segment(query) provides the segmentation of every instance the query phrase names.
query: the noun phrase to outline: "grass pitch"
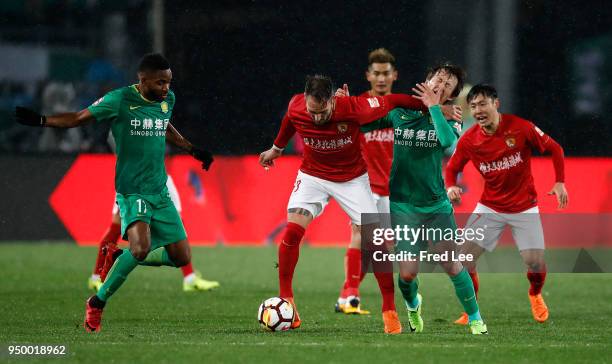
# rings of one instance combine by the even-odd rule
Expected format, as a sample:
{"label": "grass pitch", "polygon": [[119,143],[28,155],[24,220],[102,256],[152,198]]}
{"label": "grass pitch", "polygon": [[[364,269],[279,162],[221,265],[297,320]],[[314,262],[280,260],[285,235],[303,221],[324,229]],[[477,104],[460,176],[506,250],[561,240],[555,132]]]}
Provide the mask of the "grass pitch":
{"label": "grass pitch", "polygon": [[[377,363],[392,362],[430,363],[439,362],[551,362],[574,362],[605,363],[612,359],[612,274],[549,274],[544,293],[552,315],[546,324],[538,324],[532,319],[527,296],[528,283],[523,274],[481,274],[480,306],[490,332],[489,336],[470,336],[466,328],[451,324],[461,311],[449,279],[443,274],[422,274],[421,291],[424,297],[423,315],[426,327],[422,334],[383,335],[379,293],[373,277],[368,274],[361,288],[363,306],[374,313],[370,316],[347,316],[334,313],[333,306],[343,279],[343,249],[303,247],[294,284],[297,304],[303,320],[302,329],[283,333],[264,332],[256,323],[256,311],[261,301],[277,294],[276,248],[193,248],[193,264],[207,278],[219,280],[222,288],[212,292],[183,293],[180,271],[169,268],[138,267],[106,306],[101,334],[87,334],[82,327],[85,300],[90,294],[85,285],[95,258],[95,248],[81,248],[71,244],[38,244],[0,244],[0,349],[0,362],[42,361],[102,363],[125,362],[266,362],[270,363],[297,362]],[[69,348],[66,357],[14,357],[7,354],[8,344],[64,344]],[[397,291],[396,300],[402,321],[407,328],[407,317]]]}

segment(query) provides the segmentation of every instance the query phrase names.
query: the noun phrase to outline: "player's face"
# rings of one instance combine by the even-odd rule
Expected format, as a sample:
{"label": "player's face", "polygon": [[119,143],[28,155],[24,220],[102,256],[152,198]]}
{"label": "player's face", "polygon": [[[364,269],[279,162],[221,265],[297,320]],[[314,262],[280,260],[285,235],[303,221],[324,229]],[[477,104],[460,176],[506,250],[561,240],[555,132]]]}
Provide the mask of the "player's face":
{"label": "player's face", "polygon": [[172,73],[170,69],[166,70],[159,70],[139,73],[140,82],[142,87],[143,96],[149,100],[160,101],[164,100],[168,94],[172,77]]}
{"label": "player's face", "polygon": [[457,77],[443,70],[441,70],[435,73],[429,80],[425,81],[432,90],[437,93],[441,90],[442,93],[440,103],[443,104],[450,99],[452,94],[456,87],[458,82]]}
{"label": "player's face", "polygon": [[387,94],[391,93],[393,83],[397,78],[397,72],[390,63],[372,63],[369,67],[366,73],[367,80],[368,80],[371,86],[371,90],[374,92],[375,96],[383,96]]}
{"label": "player's face", "polygon": [[320,125],[324,124],[330,120],[333,110],[333,98],[325,101],[320,101],[314,97],[308,96],[306,98],[306,106],[307,110],[311,117],[313,121],[316,125]]}
{"label": "player's face", "polygon": [[486,129],[490,127],[497,122],[498,116],[499,100],[484,96],[485,95],[478,95],[470,101],[469,106],[471,114],[477,122],[481,127]]}

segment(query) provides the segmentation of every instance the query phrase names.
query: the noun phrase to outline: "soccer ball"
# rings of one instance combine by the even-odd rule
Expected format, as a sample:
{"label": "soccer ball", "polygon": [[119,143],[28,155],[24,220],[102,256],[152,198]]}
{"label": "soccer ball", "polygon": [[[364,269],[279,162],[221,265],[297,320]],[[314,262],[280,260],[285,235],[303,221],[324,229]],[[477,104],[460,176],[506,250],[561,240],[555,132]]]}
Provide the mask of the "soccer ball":
{"label": "soccer ball", "polygon": [[280,297],[273,297],[268,299],[267,299],[259,306],[258,315],[258,321],[263,328],[270,331],[285,331],[290,328],[294,318],[294,309],[290,302]]}

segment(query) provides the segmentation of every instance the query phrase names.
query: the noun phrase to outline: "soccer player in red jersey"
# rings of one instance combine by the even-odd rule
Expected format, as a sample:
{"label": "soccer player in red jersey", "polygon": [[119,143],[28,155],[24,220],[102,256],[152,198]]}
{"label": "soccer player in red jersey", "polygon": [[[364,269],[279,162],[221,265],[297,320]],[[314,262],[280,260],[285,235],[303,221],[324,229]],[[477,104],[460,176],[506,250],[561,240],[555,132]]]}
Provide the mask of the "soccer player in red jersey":
{"label": "soccer player in red jersey", "polygon": [[[527,277],[530,283],[529,298],[534,319],[539,322],[545,322],[548,318],[549,312],[541,294],[546,276],[546,265],[544,259],[544,242],[543,231],[538,211],[536,192],[530,166],[532,151],[536,150],[541,153],[551,152],[555,175],[555,183],[549,194],[557,197],[559,210],[565,208],[568,202],[568,195],[564,183],[564,155],[562,147],[531,122],[511,114],[502,114],[498,111],[500,103],[495,88],[489,85],[480,84],[473,87],[467,95],[467,101],[472,115],[477,122],[460,138],[455,151],[446,168],[446,180],[448,197],[454,202],[460,202],[462,190],[457,185],[457,175],[470,160],[485,180],[485,187],[479,203],[468,220],[466,228],[484,228],[483,239],[465,243],[461,248],[462,253],[474,255],[473,261],[463,262],[472,277],[476,293],[478,289],[478,277],[476,271],[476,261],[485,250],[493,251],[504,228],[509,225],[523,260],[528,270]],[[455,322],[464,325],[466,321],[464,315]]]}
{"label": "soccer player in red jersey", "polygon": [[[334,97],[331,79],[322,75],[308,76],[304,93],[295,95],[290,101],[279,132],[272,147],[260,155],[259,163],[266,168],[273,166],[275,158],[280,157],[290,138],[297,132],[304,140],[304,158],[288,203],[287,223],[279,249],[279,270],[280,296],[288,300],[295,306],[292,281],[299,254],[299,245],[307,227],[324,209],[330,197],[334,198],[357,226],[362,226],[361,213],[377,213],[370,186],[366,165],[361,154],[359,142],[360,125],[379,119],[396,107],[424,110],[422,103],[412,96],[399,94],[365,97]],[[393,276],[392,272],[374,272],[383,296],[382,311],[386,334],[401,334],[401,324],[395,311]],[[296,309],[292,328],[298,328],[302,323]],[[444,111],[451,115],[453,111],[451,106]]]}
{"label": "soccer player in red jersey", "polygon": [[[363,159],[366,163],[372,192],[378,212],[382,214],[389,214],[389,177],[393,155],[393,127],[360,134],[360,142]],[[345,256],[345,280],[338,299],[335,305],[335,311],[350,314],[368,314],[369,312],[361,309],[358,288],[366,273],[361,268],[361,239],[359,226],[351,224],[351,240]],[[360,95],[364,97],[379,96],[384,96],[391,93],[393,84],[398,76],[395,63],[395,58],[386,48],[378,48],[368,54],[368,67],[366,71],[366,77],[371,86],[369,90]],[[353,295],[349,295],[352,291]]]}

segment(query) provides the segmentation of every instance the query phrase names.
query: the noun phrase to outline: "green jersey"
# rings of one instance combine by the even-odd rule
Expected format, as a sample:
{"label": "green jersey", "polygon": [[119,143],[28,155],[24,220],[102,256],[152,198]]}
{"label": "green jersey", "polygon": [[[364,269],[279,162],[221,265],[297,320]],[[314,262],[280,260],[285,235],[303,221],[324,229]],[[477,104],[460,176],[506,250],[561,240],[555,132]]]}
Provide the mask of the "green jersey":
{"label": "green jersey", "polygon": [[129,194],[156,194],[161,192],[166,184],[167,176],[164,162],[166,146],[165,136],[167,127],[170,120],[175,100],[174,92],[170,91],[166,99],[160,102],[148,100],[141,95],[136,86],[132,85],[111,91],[87,108],[98,122],[107,121],[111,123],[111,130],[116,143],[116,152],[117,158],[115,176],[115,186],[116,192],[124,195]]}
{"label": "green jersey", "polygon": [[449,204],[442,175],[442,161],[445,149],[451,146],[456,141],[461,127],[459,123],[445,120],[439,105],[435,105],[430,108],[430,113],[399,108],[394,109],[383,118],[362,127],[362,131],[367,132],[375,129],[394,128],[394,142],[393,159],[390,177],[390,201],[404,203],[414,207],[422,212],[434,211],[444,204]]}

